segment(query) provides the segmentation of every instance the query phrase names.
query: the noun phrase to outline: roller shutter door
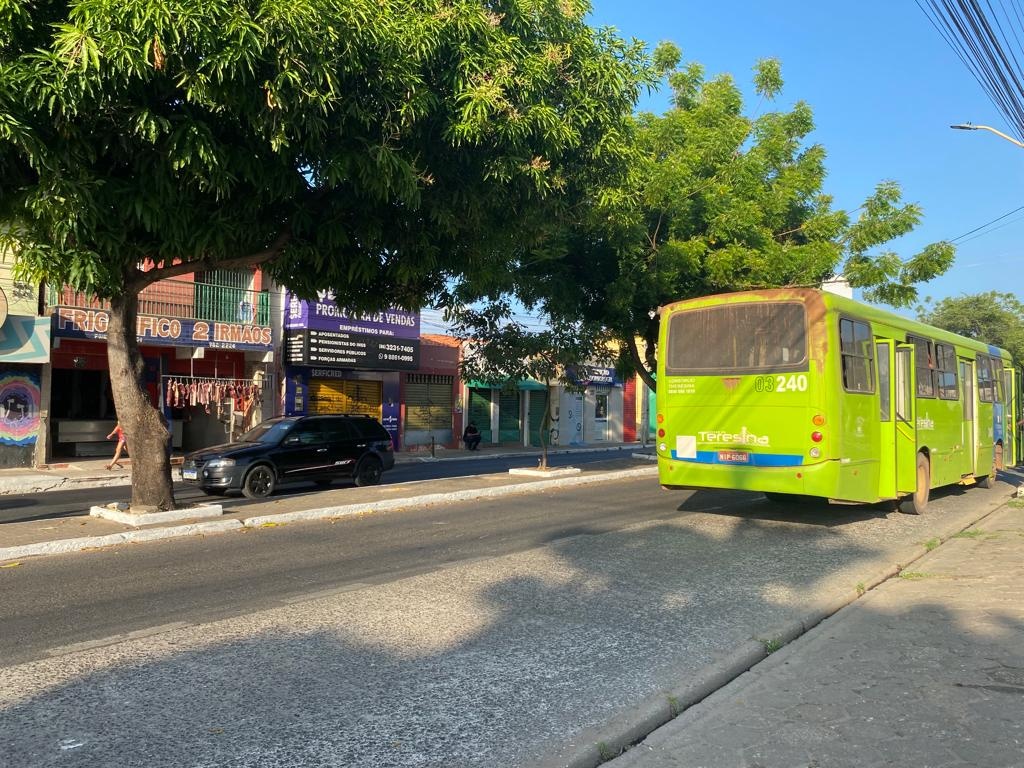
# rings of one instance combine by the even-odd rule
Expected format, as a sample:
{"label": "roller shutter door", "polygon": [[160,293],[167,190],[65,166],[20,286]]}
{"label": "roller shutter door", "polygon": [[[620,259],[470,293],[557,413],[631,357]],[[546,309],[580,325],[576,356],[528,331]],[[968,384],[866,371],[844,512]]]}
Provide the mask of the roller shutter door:
{"label": "roller shutter door", "polygon": [[499,443],[520,443],[522,436],[520,414],[521,393],[517,390],[502,391],[499,397]]}
{"label": "roller shutter door", "polygon": [[438,432],[451,429],[452,425],[453,399],[452,392],[454,381],[454,376],[423,374],[408,374],[406,382],[405,393],[406,417],[406,431],[415,431]]}
{"label": "roller shutter door", "polygon": [[382,390],[382,383],[378,381],[352,380],[311,380],[310,391],[309,414],[347,413],[368,415],[381,420]]}

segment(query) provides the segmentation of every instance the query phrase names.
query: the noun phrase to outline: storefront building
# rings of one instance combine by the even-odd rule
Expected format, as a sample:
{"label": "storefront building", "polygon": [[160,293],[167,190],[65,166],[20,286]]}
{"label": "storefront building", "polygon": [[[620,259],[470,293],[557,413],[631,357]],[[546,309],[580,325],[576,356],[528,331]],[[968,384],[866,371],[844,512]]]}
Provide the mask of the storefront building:
{"label": "storefront building", "polygon": [[461,342],[453,337],[436,334],[421,334],[420,366],[416,371],[402,374],[401,402],[403,409],[403,445],[405,450],[440,446],[455,448],[459,446],[463,430],[462,403],[460,398],[459,361]]}
{"label": "storefront building", "polygon": [[[173,449],[186,452],[233,439],[260,420],[274,414],[273,351],[275,347],[274,318],[270,291],[262,289],[262,275],[258,272],[213,272],[154,283],[140,293],[137,336],[145,365],[144,382],[153,405],[162,409],[171,427]],[[49,433],[52,457],[105,455],[112,449],[105,437],[116,423],[107,356],[106,334],[109,321],[108,304],[69,289],[50,288],[48,305],[52,316],[52,378]]]}
{"label": "storefront building", "polygon": [[315,300],[308,301],[285,293],[283,412],[289,415],[328,413],[363,413],[378,419],[391,435],[397,451],[402,446],[401,390],[400,371],[417,371],[420,364],[420,314],[396,309],[365,315],[351,313],[338,306],[332,294],[324,292]]}
{"label": "storefront building", "polygon": [[463,400],[466,404],[465,423],[472,421],[481,432],[481,445],[497,445],[520,446],[539,445],[540,433],[545,405],[557,402],[557,390],[551,387],[551,402],[545,400],[546,384],[531,380],[515,381],[502,386],[493,386],[485,382],[471,381],[464,388]]}
{"label": "storefront building", "polygon": [[31,467],[45,462],[45,430],[46,412],[44,394],[50,353],[49,320],[38,316],[39,293],[35,286],[13,280],[10,257],[0,257],[0,468]]}
{"label": "storefront building", "polygon": [[582,390],[559,387],[557,410],[553,410],[552,445],[567,446],[611,442],[630,442],[636,440],[635,403],[635,380],[622,381],[611,367],[586,366],[587,377]]}

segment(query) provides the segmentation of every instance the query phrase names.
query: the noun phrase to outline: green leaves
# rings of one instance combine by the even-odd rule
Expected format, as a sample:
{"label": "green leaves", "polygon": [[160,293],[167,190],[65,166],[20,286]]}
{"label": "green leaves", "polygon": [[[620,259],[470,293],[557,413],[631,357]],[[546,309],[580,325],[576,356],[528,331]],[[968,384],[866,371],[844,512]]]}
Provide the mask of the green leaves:
{"label": "green leaves", "polygon": [[268,0],[252,5],[228,0],[74,0],[64,6],[0,2],[0,20],[10,20],[0,44],[0,218],[21,223],[9,242],[37,278],[68,280],[77,288],[108,297],[160,277],[161,269],[140,273],[137,264],[180,261],[197,269],[262,262],[274,277],[305,293],[328,287],[354,302],[422,302],[447,279],[467,272],[502,271],[572,209],[597,176],[622,165],[629,150],[629,114],[642,85],[652,81],[642,48],[582,23],[586,3],[563,0],[509,0],[497,12],[473,0]]}
{"label": "green leaves", "polygon": [[[842,273],[872,300],[905,306],[916,298],[916,284],[940,275],[952,262],[953,248],[947,243],[933,244],[909,259],[884,246],[910,232],[921,221],[920,207],[902,201],[898,184],[883,181],[868,198],[854,221],[847,212],[834,209],[831,197],[822,192],[825,175],[825,149],[806,140],[815,125],[811,108],[799,100],[790,109],[746,115],[741,91],[729,75],[706,78],[703,67],[694,62],[681,62],[679,48],[664,42],[653,51],[653,70],[664,76],[673,92],[673,108],[660,116],[639,114],[624,137],[632,142],[626,153],[628,166],[599,177],[562,231],[565,252],[557,259],[523,259],[513,263],[503,284],[487,283],[487,292],[510,291],[566,324],[580,320],[599,325],[615,335],[635,366],[641,364],[640,353],[632,347],[637,336],[646,340],[646,365],[652,367],[658,329],[657,308],[675,300],[716,293],[779,286],[815,286]],[[779,61],[765,58],[754,67],[754,88],[763,101],[778,97],[783,83]]]}
{"label": "green leaves", "polygon": [[930,306],[917,306],[919,320],[971,338],[1006,349],[1017,360],[1024,358],[1024,304],[1013,294],[992,291],[983,293],[946,298]]}

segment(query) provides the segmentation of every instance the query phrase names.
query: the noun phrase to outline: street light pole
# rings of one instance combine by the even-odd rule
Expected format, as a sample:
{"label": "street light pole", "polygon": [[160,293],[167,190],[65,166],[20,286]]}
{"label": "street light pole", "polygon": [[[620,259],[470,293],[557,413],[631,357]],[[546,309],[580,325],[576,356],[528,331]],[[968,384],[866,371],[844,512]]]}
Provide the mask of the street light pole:
{"label": "street light pole", "polygon": [[1012,143],[1019,147],[1024,148],[1024,143],[992,127],[984,125],[975,125],[970,123],[950,125],[950,128],[961,130],[987,130]]}

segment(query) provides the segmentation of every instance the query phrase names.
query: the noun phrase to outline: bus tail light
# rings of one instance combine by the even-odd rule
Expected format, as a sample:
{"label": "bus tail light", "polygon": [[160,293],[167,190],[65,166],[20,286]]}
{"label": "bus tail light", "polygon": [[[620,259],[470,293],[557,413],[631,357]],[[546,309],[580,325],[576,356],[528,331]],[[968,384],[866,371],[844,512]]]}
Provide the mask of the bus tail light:
{"label": "bus tail light", "polygon": [[820,443],[823,439],[823,433],[816,431],[811,434],[811,440],[816,443]]}
{"label": "bus tail light", "polygon": [[820,458],[821,452],[818,447],[812,447],[809,451],[809,456],[816,459]]}
{"label": "bus tail light", "polygon": [[816,414],[812,419],[812,423],[816,426],[823,426],[825,423],[825,417],[820,414]]}
{"label": "bus tail light", "polygon": [[664,438],[666,433],[664,429],[663,428],[659,428],[657,432],[658,437],[660,438]]}
{"label": "bus tail light", "polygon": [[656,420],[658,424],[660,424],[664,423],[665,418],[663,414],[659,413],[656,416]]}

